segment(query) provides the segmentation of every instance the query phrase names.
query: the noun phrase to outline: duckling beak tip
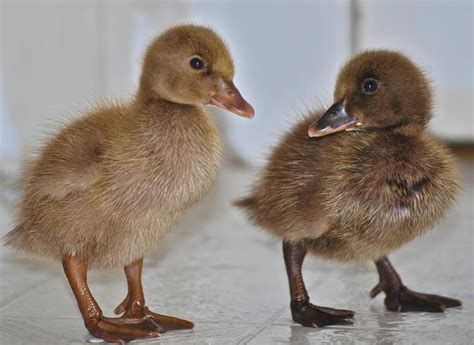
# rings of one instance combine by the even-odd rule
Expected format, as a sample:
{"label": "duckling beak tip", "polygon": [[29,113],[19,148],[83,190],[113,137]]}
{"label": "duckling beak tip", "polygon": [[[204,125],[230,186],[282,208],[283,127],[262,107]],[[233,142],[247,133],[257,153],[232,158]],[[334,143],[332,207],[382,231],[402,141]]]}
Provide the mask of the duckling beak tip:
{"label": "duckling beak tip", "polygon": [[341,131],[350,129],[359,124],[359,119],[355,116],[348,114],[345,110],[344,103],[341,101],[333,105],[323,114],[321,118],[311,124],[308,130],[308,137],[320,137],[325,136],[329,134]]}
{"label": "duckling beak tip", "polygon": [[316,137],[320,137],[330,133],[324,133],[326,132],[330,129],[327,127],[323,129],[317,129],[314,122],[309,128],[308,131],[308,136],[311,138]]}
{"label": "duckling beak tip", "polygon": [[218,93],[211,97],[209,104],[211,104],[222,109],[229,111],[237,115],[251,119],[255,114],[253,107],[244,99],[232,81],[222,81],[220,89]]}

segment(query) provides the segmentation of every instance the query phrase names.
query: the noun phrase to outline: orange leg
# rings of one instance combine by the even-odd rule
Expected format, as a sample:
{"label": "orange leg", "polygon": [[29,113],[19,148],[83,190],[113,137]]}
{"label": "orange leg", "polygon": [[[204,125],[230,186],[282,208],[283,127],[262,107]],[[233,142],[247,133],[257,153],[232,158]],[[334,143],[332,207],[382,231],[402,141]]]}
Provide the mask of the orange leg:
{"label": "orange leg", "polygon": [[154,325],[161,333],[167,331],[176,330],[191,329],[195,326],[192,322],[169,316],[158,314],[151,311],[145,305],[141,276],[143,265],[143,259],[140,259],[125,267],[124,270],[127,278],[128,288],[128,293],[126,297],[119,306],[114,310],[117,315],[124,313],[121,317],[123,323],[131,323],[136,321],[134,320],[146,320]]}
{"label": "orange leg", "polygon": [[85,326],[93,336],[100,338],[112,343],[118,343],[122,344],[131,340],[156,337],[160,335],[160,331],[141,328],[123,324],[120,318],[107,318],[103,316],[102,311],[92,295],[87,283],[87,261],[80,257],[76,256],[65,256],[63,259],[63,267],[66,275],[75,297],[84,320]]}

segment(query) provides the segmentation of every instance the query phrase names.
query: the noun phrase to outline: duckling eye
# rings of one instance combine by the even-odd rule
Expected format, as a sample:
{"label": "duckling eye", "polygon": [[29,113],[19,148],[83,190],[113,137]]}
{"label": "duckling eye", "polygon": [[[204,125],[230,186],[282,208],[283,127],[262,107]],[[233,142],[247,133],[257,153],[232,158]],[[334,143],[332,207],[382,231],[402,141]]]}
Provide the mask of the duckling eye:
{"label": "duckling eye", "polygon": [[204,68],[205,64],[204,64],[203,60],[197,57],[193,57],[189,62],[191,67],[196,70],[200,70]]}
{"label": "duckling eye", "polygon": [[369,78],[370,79],[366,79],[362,84],[362,92],[366,93],[367,94],[373,94],[377,91],[378,87],[377,81],[375,79]]}

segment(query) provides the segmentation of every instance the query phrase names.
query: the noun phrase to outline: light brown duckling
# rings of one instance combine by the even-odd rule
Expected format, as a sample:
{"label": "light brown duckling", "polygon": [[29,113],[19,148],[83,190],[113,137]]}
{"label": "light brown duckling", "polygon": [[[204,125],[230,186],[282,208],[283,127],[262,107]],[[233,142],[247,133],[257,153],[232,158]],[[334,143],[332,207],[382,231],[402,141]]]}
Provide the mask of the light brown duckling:
{"label": "light brown duckling", "polygon": [[293,320],[305,326],[320,326],[351,323],[354,313],[348,310],[339,310],[311,305],[304,285],[301,269],[306,252],[329,259],[342,261],[375,260],[381,281],[371,292],[372,298],[382,291],[386,293],[385,304],[390,311],[417,311],[440,312],[446,308],[461,305],[460,301],[440,296],[418,293],[406,288],[387,258],[388,254],[431,228],[442,216],[452,203],[458,188],[456,172],[452,157],[442,144],[428,134],[426,127],[431,117],[431,91],[425,76],[409,59],[400,53],[389,51],[367,51],[352,58],[340,71],[334,94],[335,103],[328,110],[311,114],[296,125],[273,151],[266,166],[249,197],[235,203],[245,210],[253,222],[283,239],[283,251],[289,279]]}
{"label": "light brown duckling", "polygon": [[[191,322],[151,312],[145,305],[141,281],[142,259],[184,212],[207,192],[216,177],[220,161],[222,146],[219,134],[212,117],[201,105],[212,104],[245,117],[252,117],[254,112],[233,84],[234,68],[230,54],[220,37],[209,28],[191,25],[175,26],[164,32],[150,44],[146,53],[138,92],[130,104],[101,106],[64,127],[57,136],[49,140],[39,156],[31,165],[24,177],[24,185],[16,228],[5,236],[7,245],[33,255],[50,257],[62,261],[66,275],[76,298],[86,326],[91,334],[110,342],[122,342],[140,338],[154,337],[168,330],[193,328]],[[87,268],[110,268],[118,266],[124,267],[128,284],[128,295],[115,311],[123,316],[116,318],[105,317],[87,286]]]}

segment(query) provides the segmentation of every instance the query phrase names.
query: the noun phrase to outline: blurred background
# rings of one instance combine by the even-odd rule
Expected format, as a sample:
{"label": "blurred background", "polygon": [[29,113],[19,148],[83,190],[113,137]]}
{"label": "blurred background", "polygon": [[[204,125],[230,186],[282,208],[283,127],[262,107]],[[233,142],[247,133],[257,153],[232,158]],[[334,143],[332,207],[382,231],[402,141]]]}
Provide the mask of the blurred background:
{"label": "blurred background", "polygon": [[[180,223],[177,235],[171,233],[165,244],[161,244],[149,263],[148,271],[157,276],[173,277],[178,270],[181,278],[161,281],[148,275],[148,285],[156,288],[153,302],[171,313],[197,320],[197,337],[171,339],[176,343],[252,343],[259,344],[347,341],[345,329],[335,328],[324,333],[292,326],[287,305],[288,295],[279,243],[257,231],[229,206],[230,200],[242,194],[254,177],[255,167],[261,166],[269,149],[300,113],[332,103],[332,93],[338,69],[353,53],[370,48],[389,48],[405,52],[424,68],[433,82],[435,105],[431,130],[453,147],[460,158],[464,191],[457,208],[437,229],[446,228],[453,231],[438,231],[414,242],[395,257],[395,262],[404,263],[405,275],[435,290],[464,300],[464,309],[445,319],[438,316],[423,316],[415,320],[403,316],[385,313],[381,299],[368,308],[367,292],[377,280],[373,269],[359,268],[334,273],[329,263],[310,262],[309,287],[316,283],[319,298],[329,306],[359,308],[361,316],[350,333],[350,343],[451,343],[455,336],[459,344],[473,341],[473,236],[472,228],[474,153],[473,103],[473,2],[456,0],[377,1],[373,0],[252,1],[248,0],[180,1],[141,0],[115,1],[12,1],[0,0],[1,59],[0,72],[0,235],[11,229],[12,206],[17,198],[19,167],[23,158],[38,147],[38,143],[57,121],[80,116],[82,111],[98,100],[132,97],[137,87],[144,48],[152,38],[170,25],[189,22],[211,26],[228,42],[236,67],[235,83],[256,111],[256,117],[249,121],[212,108],[226,143],[226,157],[219,181],[209,196]],[[59,267],[25,261],[1,248],[0,310],[2,317],[2,337],[8,343],[82,343],[86,334]],[[93,275],[99,300],[111,309],[123,296],[125,287],[122,276],[116,272],[112,275]],[[423,272],[409,257],[423,260]],[[55,328],[42,319],[57,321]],[[450,284],[436,286],[439,279]],[[111,288],[110,281],[121,287]],[[429,250],[436,243],[437,252]]]}
{"label": "blurred background", "polygon": [[121,98],[133,95],[138,81],[144,47],[156,35],[170,25],[189,22],[211,25],[224,37],[234,57],[236,66],[236,84],[256,109],[256,117],[251,123],[224,113],[217,115],[231,151],[252,165],[261,163],[267,148],[298,114],[318,104],[331,105],[334,84],[339,67],[352,53],[369,48],[390,48],[403,51],[424,67],[433,82],[436,106],[431,127],[433,132],[449,141],[473,143],[473,6],[471,1],[442,0],[396,1],[329,0],[299,1],[131,1],[3,1],[1,5],[1,59],[0,82],[1,150],[2,163],[7,160],[15,162],[33,147],[40,136],[56,119],[78,116],[84,108],[98,99]]}

